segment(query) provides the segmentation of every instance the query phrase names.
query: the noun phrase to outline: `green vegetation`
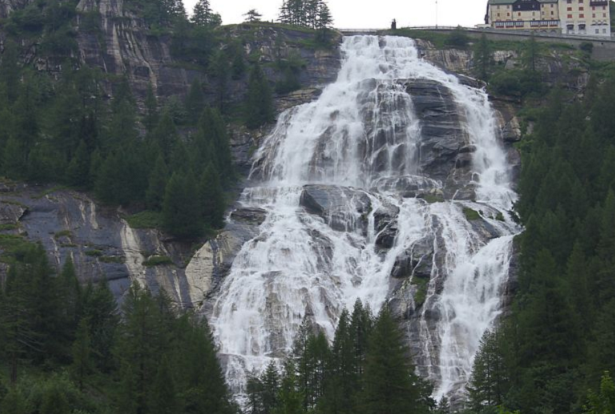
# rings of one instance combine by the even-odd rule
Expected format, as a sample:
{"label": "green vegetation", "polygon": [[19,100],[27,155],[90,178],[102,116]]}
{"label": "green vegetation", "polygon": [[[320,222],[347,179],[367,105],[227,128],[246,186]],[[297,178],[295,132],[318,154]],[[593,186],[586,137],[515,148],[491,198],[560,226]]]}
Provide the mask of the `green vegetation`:
{"label": "green vegetation", "polygon": [[31,245],[11,265],[0,292],[0,412],[14,414],[49,414],[170,413],[177,414],[202,413],[235,414],[239,411],[231,400],[216,354],[216,349],[207,322],[190,313],[178,313],[163,291],[155,295],[135,285],[125,294],[121,314],[107,283],[80,285],[70,258],[57,276],[53,272],[40,245]]}
{"label": "green vegetation", "polygon": [[[516,208],[527,231],[515,241],[521,250],[518,288],[512,313],[496,332],[486,335],[476,361],[470,398],[474,413],[486,413],[503,404],[510,409],[530,414],[549,412],[582,413],[613,412],[608,408],[611,383],[604,371],[615,372],[615,344],[612,333],[615,329],[615,264],[613,260],[615,249],[615,172],[614,109],[615,79],[610,72],[598,66],[586,90],[584,101],[571,99],[571,93],[557,88],[552,91],[541,108],[525,112],[535,123],[533,133],[526,135],[522,147],[523,165],[519,186],[521,197]],[[530,72],[532,67],[531,48],[524,62]]]}
{"label": "green vegetation", "polygon": [[358,301],[351,316],[346,310],[341,315],[333,342],[330,346],[323,333],[313,329],[308,322],[304,322],[295,340],[293,353],[281,372],[273,362],[261,376],[249,378],[247,388],[249,413],[303,413],[316,412],[349,414],[359,412],[369,414],[391,413],[402,414],[425,414],[431,412],[435,405],[430,397],[431,387],[416,375],[402,334],[388,309],[383,309],[376,319]]}
{"label": "green vegetation", "polygon": [[428,203],[431,204],[437,203],[445,201],[443,195],[439,194],[425,194],[421,196],[420,197]]}
{"label": "green vegetation", "polygon": [[151,229],[160,228],[162,222],[161,213],[154,211],[145,211],[124,218],[131,228],[136,229]]}
{"label": "green vegetation", "polygon": [[94,257],[101,257],[103,256],[103,252],[100,250],[96,249],[93,249],[85,251],[85,255],[87,256]]}
{"label": "green vegetation", "polygon": [[466,220],[470,221],[474,221],[479,220],[482,218],[479,212],[467,207],[464,207],[463,210]]}
{"label": "green vegetation", "polygon": [[144,266],[151,267],[159,266],[172,265],[174,264],[173,260],[170,257],[166,256],[152,256],[150,257],[149,257],[142,263]]}
{"label": "green vegetation", "polygon": [[0,225],[0,231],[10,231],[17,230],[20,228],[20,224],[18,223],[11,223],[9,224],[4,224]]}
{"label": "green vegetation", "polygon": [[427,298],[427,294],[429,286],[429,279],[427,278],[413,277],[411,283],[411,284],[416,286],[416,291],[414,295],[414,299],[415,305],[417,309],[423,306]]}
{"label": "green vegetation", "polygon": [[66,237],[67,238],[71,238],[72,236],[72,232],[69,230],[62,230],[62,231],[55,233],[54,236],[55,239],[58,239]]}

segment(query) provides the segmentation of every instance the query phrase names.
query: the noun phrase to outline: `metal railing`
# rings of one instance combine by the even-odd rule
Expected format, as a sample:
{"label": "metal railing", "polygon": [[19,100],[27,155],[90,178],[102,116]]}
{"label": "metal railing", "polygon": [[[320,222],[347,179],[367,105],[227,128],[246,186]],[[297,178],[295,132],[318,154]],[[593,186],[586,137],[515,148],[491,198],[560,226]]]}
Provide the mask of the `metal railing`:
{"label": "metal railing", "polygon": [[[533,35],[537,37],[554,38],[577,40],[583,40],[604,41],[611,42],[615,41],[614,35],[608,36],[596,36],[549,32],[547,33],[536,30],[514,30],[487,28],[465,27],[460,28],[464,30],[473,33],[488,33],[512,35],[522,36],[524,37]],[[461,26],[414,26],[412,27],[404,27],[399,29],[408,30],[452,31],[459,28]],[[376,33],[391,30],[388,28],[382,28],[378,29],[370,28],[368,29],[338,29],[342,34],[363,33]]]}

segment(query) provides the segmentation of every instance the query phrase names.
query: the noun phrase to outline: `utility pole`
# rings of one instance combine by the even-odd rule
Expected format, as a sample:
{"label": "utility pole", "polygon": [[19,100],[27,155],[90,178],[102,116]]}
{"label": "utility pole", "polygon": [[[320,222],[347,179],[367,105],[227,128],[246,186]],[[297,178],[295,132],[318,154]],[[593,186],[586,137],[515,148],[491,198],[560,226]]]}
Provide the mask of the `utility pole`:
{"label": "utility pole", "polygon": [[436,12],[436,29],[438,29],[438,0],[435,0]]}

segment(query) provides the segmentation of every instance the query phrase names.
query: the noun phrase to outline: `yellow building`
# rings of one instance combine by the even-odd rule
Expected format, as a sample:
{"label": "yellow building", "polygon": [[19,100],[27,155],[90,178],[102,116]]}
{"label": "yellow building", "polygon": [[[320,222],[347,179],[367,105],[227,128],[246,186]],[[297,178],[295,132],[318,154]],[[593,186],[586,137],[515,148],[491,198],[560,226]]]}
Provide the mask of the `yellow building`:
{"label": "yellow building", "polygon": [[611,36],[610,23],[609,0],[489,0],[486,21],[493,29],[514,30],[534,30],[544,32],[561,32],[571,34],[593,36]]}
{"label": "yellow building", "polygon": [[611,36],[609,0],[560,0],[559,6],[563,33],[572,34],[594,36]]}

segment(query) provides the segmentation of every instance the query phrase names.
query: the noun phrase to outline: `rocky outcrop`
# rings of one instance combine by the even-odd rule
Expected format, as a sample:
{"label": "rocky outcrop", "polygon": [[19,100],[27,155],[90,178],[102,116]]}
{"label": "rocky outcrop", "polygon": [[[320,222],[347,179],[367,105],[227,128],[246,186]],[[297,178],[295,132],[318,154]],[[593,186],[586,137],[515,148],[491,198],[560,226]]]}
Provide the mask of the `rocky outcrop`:
{"label": "rocky outcrop", "polygon": [[[131,228],[118,209],[101,207],[85,194],[67,190],[56,190],[46,187],[11,185],[12,191],[0,193],[0,222],[3,226],[2,232],[17,235],[30,242],[41,244],[49,254],[53,266],[58,269],[71,257],[83,282],[107,279],[118,300],[133,282],[137,282],[155,292],[163,288],[175,303],[184,308],[200,307],[209,291],[214,289],[230,267],[233,259],[244,243],[255,235],[254,229],[263,218],[264,212],[253,211],[250,216],[246,212],[234,214],[239,220],[231,220],[226,230],[194,252],[194,246],[169,239],[158,230]],[[147,259],[160,257],[167,259],[160,266]]]}

